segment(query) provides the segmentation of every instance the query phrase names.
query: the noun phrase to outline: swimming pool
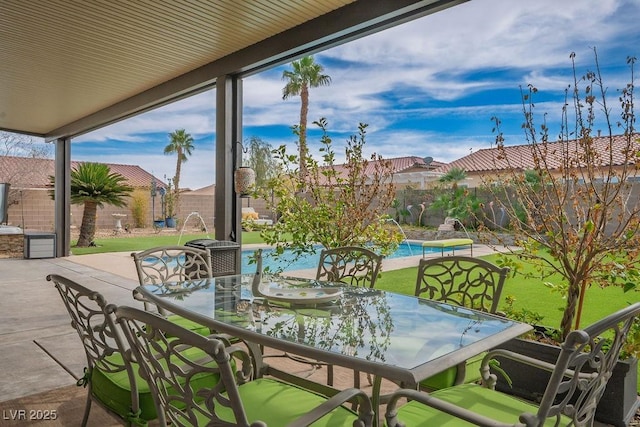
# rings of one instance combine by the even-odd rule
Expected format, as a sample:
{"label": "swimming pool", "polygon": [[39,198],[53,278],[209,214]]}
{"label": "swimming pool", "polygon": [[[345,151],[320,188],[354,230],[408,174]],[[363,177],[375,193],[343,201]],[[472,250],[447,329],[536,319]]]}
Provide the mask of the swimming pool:
{"label": "swimming pool", "polygon": [[[290,261],[295,257],[289,252],[285,252],[283,255],[279,256],[277,260],[270,256],[273,251],[272,249],[263,249],[263,266],[273,271],[281,268],[285,271],[299,270],[304,269],[313,269],[317,268],[321,248],[319,245],[315,254],[302,257],[294,262]],[[422,255],[422,245],[418,242],[403,242],[395,252],[385,258],[396,258],[419,255]],[[242,273],[249,273],[255,272],[256,264],[249,264],[249,258],[254,254],[255,250],[250,249],[242,251]],[[426,248],[424,252],[440,252],[441,248]]]}

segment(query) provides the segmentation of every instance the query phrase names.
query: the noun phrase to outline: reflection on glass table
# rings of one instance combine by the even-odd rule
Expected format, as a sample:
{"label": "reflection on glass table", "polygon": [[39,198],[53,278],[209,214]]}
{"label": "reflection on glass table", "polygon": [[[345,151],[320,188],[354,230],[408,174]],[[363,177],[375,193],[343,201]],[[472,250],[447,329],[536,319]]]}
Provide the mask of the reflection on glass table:
{"label": "reflection on glass table", "polygon": [[[505,318],[443,303],[395,293],[314,280],[271,276],[262,277],[259,295],[255,296],[252,287],[253,274],[213,278],[207,286],[195,286],[181,285],[179,292],[173,293],[169,288],[176,285],[138,287],[135,292],[174,312],[246,341],[376,375],[373,398],[379,392],[380,378],[387,378],[408,387],[416,387],[419,381],[528,331],[532,327]],[[277,298],[281,295],[297,295],[300,290],[324,297],[315,304],[308,297],[298,301],[293,298]],[[326,288],[331,292],[316,292]]]}

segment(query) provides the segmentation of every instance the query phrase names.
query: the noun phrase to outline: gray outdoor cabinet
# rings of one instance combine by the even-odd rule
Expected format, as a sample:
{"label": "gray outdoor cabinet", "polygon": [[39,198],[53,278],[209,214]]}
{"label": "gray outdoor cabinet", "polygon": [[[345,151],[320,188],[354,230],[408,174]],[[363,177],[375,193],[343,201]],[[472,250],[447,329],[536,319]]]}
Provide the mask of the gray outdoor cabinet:
{"label": "gray outdoor cabinet", "polygon": [[56,237],[55,233],[49,232],[25,232],[24,239],[24,258],[28,259],[45,258],[54,258],[56,251]]}

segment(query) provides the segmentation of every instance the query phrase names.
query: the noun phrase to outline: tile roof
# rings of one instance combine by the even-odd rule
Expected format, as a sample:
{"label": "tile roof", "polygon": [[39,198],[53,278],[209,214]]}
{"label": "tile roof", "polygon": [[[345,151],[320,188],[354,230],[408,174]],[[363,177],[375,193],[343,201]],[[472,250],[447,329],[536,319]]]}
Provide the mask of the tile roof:
{"label": "tile roof", "polygon": [[[482,149],[438,168],[438,172],[446,172],[452,168],[460,168],[468,172],[477,172],[505,170],[508,166],[525,170],[535,168],[529,144],[504,146],[505,158],[499,158],[498,148]],[[576,145],[576,140],[560,142],[548,142],[546,161],[550,170],[556,169],[561,166],[561,156],[563,144],[570,149]],[[613,166],[622,165],[624,161],[624,155],[622,151],[627,144],[625,135],[615,135],[611,139]],[[594,146],[598,152],[603,153],[607,151],[610,143],[609,137],[594,137]],[[608,165],[608,156],[603,156],[603,166]],[[633,135],[637,140],[640,135]]]}
{"label": "tile roof", "polygon": [[[383,158],[382,162],[391,162],[391,169],[393,174],[397,174],[409,171],[415,172],[415,169],[422,169],[426,171],[434,170],[447,164],[430,159],[429,164],[424,158],[416,156],[404,156],[406,157],[390,158]],[[375,171],[375,167],[380,162],[377,160],[369,160],[365,172],[366,175],[373,175]],[[335,170],[341,173],[346,172],[346,168],[344,164],[334,166]]]}
{"label": "tile roof", "polygon": [[[0,182],[10,182],[13,188],[44,188],[49,187],[49,176],[54,175],[54,160],[50,159],[23,157],[5,156],[0,156]],[[130,185],[134,187],[149,187],[152,179],[153,175],[147,172],[137,165],[130,165],[105,163],[110,167],[111,172],[118,173],[125,177]],[[84,162],[72,161],[71,168],[73,169],[79,164]],[[157,184],[166,187],[165,183],[156,177]]]}
{"label": "tile roof", "polygon": [[[446,164],[431,159],[427,159],[416,156],[407,156],[405,157],[401,157],[389,159],[383,159],[383,161],[390,161],[392,166],[392,170],[394,174],[398,174],[421,171],[429,171],[434,170]],[[211,195],[215,194],[215,184],[212,185],[193,190],[185,191],[183,195]],[[375,170],[375,166],[378,162],[377,160],[373,161],[369,159],[366,171],[366,175],[372,175]],[[344,164],[334,166],[337,172],[341,174],[346,173],[346,169]]]}
{"label": "tile roof", "polygon": [[215,184],[212,184],[198,189],[192,190],[185,190],[183,194],[182,189],[181,190],[181,195],[192,196],[200,195],[211,196],[215,195]]}

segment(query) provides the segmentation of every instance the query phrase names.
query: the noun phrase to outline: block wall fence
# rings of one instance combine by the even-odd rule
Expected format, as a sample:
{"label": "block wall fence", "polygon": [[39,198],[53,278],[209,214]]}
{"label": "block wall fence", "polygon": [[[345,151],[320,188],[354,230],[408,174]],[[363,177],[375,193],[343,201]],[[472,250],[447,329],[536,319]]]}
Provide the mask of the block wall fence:
{"label": "block wall fence", "polygon": [[[8,212],[8,224],[21,227],[25,230],[40,231],[54,231],[54,201],[50,198],[48,189],[34,189],[12,190]],[[214,230],[214,195],[197,195],[181,194],[180,199],[180,205],[177,210],[177,220],[178,228],[180,228],[191,212],[197,212],[204,221],[208,230]],[[116,221],[112,214],[123,214],[127,216],[121,219],[122,225],[133,224],[133,217],[131,211],[128,207],[121,208],[105,205],[102,209],[98,208],[97,223],[97,230],[114,230]],[[266,209],[264,200],[242,199],[242,207],[250,205],[262,216],[271,217],[271,213]],[[73,228],[80,228],[83,214],[83,205],[71,205],[71,224]],[[150,197],[149,204],[149,211],[146,217],[146,226],[151,228],[154,217],[160,217],[161,209],[159,198],[155,199],[155,215],[152,215],[152,203]],[[192,215],[185,227],[200,228],[201,224],[197,215]]]}

